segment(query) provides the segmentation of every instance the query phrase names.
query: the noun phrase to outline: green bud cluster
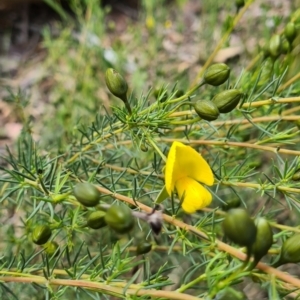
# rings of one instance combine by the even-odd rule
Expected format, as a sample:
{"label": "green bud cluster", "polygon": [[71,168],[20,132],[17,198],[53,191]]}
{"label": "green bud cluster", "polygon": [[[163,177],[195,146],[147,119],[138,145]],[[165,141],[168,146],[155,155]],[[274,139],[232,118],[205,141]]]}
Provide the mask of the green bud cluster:
{"label": "green bud cluster", "polygon": [[56,257],[59,253],[59,245],[54,241],[49,241],[50,238],[52,234],[52,231],[49,225],[45,224],[39,224],[34,227],[32,233],[32,239],[33,243],[38,244],[36,245],[42,246],[46,254],[51,257],[55,254]]}
{"label": "green bud cluster", "polygon": [[247,247],[247,253],[248,255],[247,260],[249,260],[251,255],[254,255],[254,260],[250,267],[251,270],[259,262],[261,258],[267,254],[273,243],[273,235],[271,227],[269,223],[266,219],[260,217],[254,220],[250,217],[246,210],[239,208],[235,208],[230,210],[229,210],[224,220],[222,225],[225,236],[229,238],[233,242],[241,246]]}
{"label": "green bud cluster", "polygon": [[89,213],[86,219],[86,223],[82,226],[94,229],[100,229],[107,226],[114,231],[120,234],[129,233],[133,227],[135,223],[133,214],[130,208],[124,204],[116,205],[117,204],[112,205],[108,205],[104,204],[97,207],[100,210],[96,210]]}
{"label": "green bud cluster", "polygon": [[290,22],[288,23],[287,23],[284,29],[283,34],[279,35],[280,34],[274,34],[271,38],[269,42],[263,47],[263,50],[264,58],[271,57],[273,61],[277,59],[281,54],[286,54],[290,53],[293,47],[293,43],[297,35],[297,28],[294,22]]}
{"label": "green bud cluster", "polygon": [[122,234],[127,233],[133,228],[135,223],[134,220],[131,210],[128,206],[122,204],[120,205],[112,205],[106,212],[105,217],[105,221],[108,226],[112,229],[118,233]]}
{"label": "green bud cluster", "polygon": [[[196,101],[193,105],[194,109],[198,116],[205,120],[210,121],[216,120],[219,117],[220,113],[228,113],[232,111],[238,104],[243,95],[243,93],[237,89],[230,89],[219,93],[211,100],[202,100]],[[222,63],[217,63],[219,64],[214,64],[209,67],[204,74],[202,82],[213,86],[218,86],[222,84],[228,80],[230,73],[230,68],[226,64]]]}

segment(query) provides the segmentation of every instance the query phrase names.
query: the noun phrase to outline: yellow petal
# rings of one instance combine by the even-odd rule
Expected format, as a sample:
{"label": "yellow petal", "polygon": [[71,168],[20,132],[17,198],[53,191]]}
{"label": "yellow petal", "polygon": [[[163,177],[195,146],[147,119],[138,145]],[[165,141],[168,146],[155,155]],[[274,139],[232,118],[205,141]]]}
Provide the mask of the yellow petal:
{"label": "yellow petal", "polygon": [[189,213],[193,213],[197,210],[199,210],[207,206],[211,203],[212,199],[212,196],[210,192],[200,184],[198,182],[191,178],[187,177],[180,179],[176,182],[176,189],[180,200],[184,196],[183,200],[182,207],[185,212]]}
{"label": "yellow petal", "polygon": [[172,145],[168,154],[165,171],[165,181],[167,192],[171,194],[178,179],[186,177],[189,177],[207,185],[212,185],[214,181],[213,174],[209,165],[196,150],[179,142],[175,141]]}

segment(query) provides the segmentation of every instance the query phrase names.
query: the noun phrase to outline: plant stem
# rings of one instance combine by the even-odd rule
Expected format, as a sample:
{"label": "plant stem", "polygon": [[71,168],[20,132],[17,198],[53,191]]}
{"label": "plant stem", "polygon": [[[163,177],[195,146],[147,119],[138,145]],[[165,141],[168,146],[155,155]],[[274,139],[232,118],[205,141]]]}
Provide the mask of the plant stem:
{"label": "plant stem", "polygon": [[204,65],[201,69],[196,77],[195,81],[193,82],[191,86],[194,86],[195,84],[203,74],[204,72],[207,68],[213,61],[213,60],[222,46],[226,41],[229,37],[231,33],[234,29],[248,8],[254,0],[250,0],[246,2],[244,6],[235,17],[233,20],[231,25],[221,38],[213,51],[209,57],[206,61]]}
{"label": "plant stem", "polygon": [[[279,279],[283,281],[291,284],[296,287],[300,288],[300,279],[294,277],[286,273],[269,266],[261,262],[259,262],[255,268],[259,269],[264,272],[272,275],[273,274]],[[163,214],[163,218],[167,223],[171,224],[176,227],[176,226],[192,233],[202,239],[209,240],[209,237],[205,233],[193,226],[185,223],[181,221],[175,219],[174,217]],[[137,201],[135,201],[131,198],[117,193],[113,193],[109,190],[103,187],[97,186],[99,191],[105,194],[110,195],[119,200],[130,204],[136,206],[137,204],[139,208],[145,211],[150,213],[153,209],[150,207]],[[225,252],[239,259],[244,261],[247,257],[245,253],[243,253],[239,250],[227,244],[216,239],[215,241],[216,247],[220,250]]]}
{"label": "plant stem", "polygon": [[47,278],[40,276],[36,276],[32,275],[29,277],[23,277],[24,273],[20,273],[16,276],[11,276],[1,277],[1,282],[31,283],[42,284],[46,286],[51,285],[59,286],[78,287],[89,289],[118,297],[123,298],[124,294],[124,287],[126,290],[126,294],[134,296],[143,296],[147,295],[153,298],[164,298],[176,300],[197,300],[202,299],[197,297],[172,291],[165,291],[150,289],[146,289],[140,286],[136,289],[136,285],[129,285],[129,288],[126,282],[122,283],[122,287],[117,287],[112,283],[109,285],[101,282],[97,282],[86,280],[76,280]]}

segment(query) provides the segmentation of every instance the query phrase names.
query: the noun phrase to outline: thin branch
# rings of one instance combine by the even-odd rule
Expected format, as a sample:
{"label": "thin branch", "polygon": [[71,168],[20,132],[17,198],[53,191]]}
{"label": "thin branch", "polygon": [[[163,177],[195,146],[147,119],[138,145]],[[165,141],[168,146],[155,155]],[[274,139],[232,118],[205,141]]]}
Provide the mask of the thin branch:
{"label": "thin branch", "polygon": [[[275,275],[279,279],[283,281],[291,284],[296,287],[300,288],[300,280],[286,273],[260,262],[256,267],[262,271],[271,275]],[[185,230],[193,233],[199,237],[203,239],[208,240],[208,236],[203,232],[191,225],[185,223],[181,221],[175,219],[174,217],[163,214],[164,220],[168,223],[181,228]],[[152,208],[137,201],[135,201],[131,198],[117,193],[112,193],[108,190],[102,187],[98,186],[98,190],[101,192],[112,196],[119,200],[123,201],[135,206],[136,204],[141,209],[147,212],[151,212]],[[219,250],[223,251],[239,259],[244,261],[246,258],[246,254],[245,254],[233,247],[229,245],[218,240],[213,241]]]}

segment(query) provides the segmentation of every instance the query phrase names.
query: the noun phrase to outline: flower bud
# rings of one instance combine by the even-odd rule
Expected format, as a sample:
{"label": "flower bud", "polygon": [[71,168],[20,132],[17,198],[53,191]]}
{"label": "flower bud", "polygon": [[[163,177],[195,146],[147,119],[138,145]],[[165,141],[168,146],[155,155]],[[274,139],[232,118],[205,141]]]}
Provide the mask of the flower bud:
{"label": "flower bud", "polygon": [[222,63],[217,63],[219,64],[214,64],[209,67],[208,68],[205,72],[203,78],[206,83],[210,85],[217,86],[218,86],[224,83],[228,78],[230,74],[230,69],[226,64]]}
{"label": "flower bud", "polygon": [[279,35],[273,35],[270,40],[269,48],[270,54],[273,58],[277,58],[280,55],[281,51],[281,39]]}
{"label": "flower bud", "polygon": [[128,86],[127,83],[123,77],[115,70],[111,68],[110,68],[106,70],[105,77],[106,84],[111,93],[117,97],[123,100],[125,97],[126,99],[126,94],[128,90]]}
{"label": "flower bud", "polygon": [[101,194],[100,193],[96,187],[90,183],[87,182],[83,183],[77,183],[73,191],[74,195],[78,202],[87,207],[92,207],[96,206],[99,202]]}
{"label": "flower bud", "polygon": [[232,111],[238,104],[243,95],[243,94],[240,90],[236,89],[231,89],[218,93],[212,100],[212,101],[217,107],[220,113],[228,113]]}
{"label": "flower bud", "polygon": [[246,210],[239,208],[229,210],[222,224],[223,230],[225,235],[233,242],[241,246],[251,247],[255,241],[256,235],[257,230],[253,220],[250,217]]}
{"label": "flower bud", "polygon": [[228,199],[222,204],[222,210],[227,211],[233,208],[236,208],[240,206],[241,202],[240,198],[236,197]]}
{"label": "flower bud", "polygon": [[54,241],[52,241],[47,243],[42,247],[44,248],[46,253],[47,253],[47,255],[51,257],[52,256],[55,254],[56,257],[59,253],[60,252],[59,248],[59,245]]}
{"label": "flower bud", "polygon": [[236,290],[230,287],[227,287],[217,293],[216,298],[215,296],[214,300],[247,300],[247,299],[244,293]]}
{"label": "flower bud", "polygon": [[286,26],[284,30],[284,34],[287,40],[291,43],[293,42],[297,34],[295,24],[293,22],[289,22]]}
{"label": "flower bud", "polygon": [[116,231],[118,233],[128,233],[134,226],[134,218],[132,214],[131,209],[127,206],[123,204],[121,205],[112,205],[107,211],[105,217],[105,221],[109,227]]}
{"label": "flower bud", "polygon": [[276,268],[277,267],[283,264],[290,263],[296,263],[300,262],[300,234],[298,233],[285,240],[281,248],[281,251],[279,259],[275,264]]}
{"label": "flower bud", "polygon": [[105,217],[106,213],[103,211],[95,211],[89,214],[87,221],[87,226],[93,229],[99,229],[106,226],[107,225],[105,221]]}
{"label": "flower bud", "polygon": [[266,219],[262,218],[256,218],[254,222],[256,226],[257,230],[256,238],[254,243],[252,246],[252,253],[254,256],[255,262],[258,263],[261,258],[268,253],[268,251],[271,247],[273,243],[273,233],[271,227],[269,223]]}
{"label": "flower bud", "polygon": [[243,0],[236,0],[235,3],[235,4],[238,9],[242,8],[245,4],[245,1]]}
{"label": "flower bud", "polygon": [[290,44],[286,38],[283,38],[281,44],[282,45],[281,48],[281,54],[287,54],[291,51],[291,47]]}
{"label": "flower bud", "polygon": [[219,116],[219,111],[217,107],[214,103],[209,100],[198,100],[194,105],[194,109],[198,116],[205,120],[210,121],[216,120]]}
{"label": "flower bud", "polygon": [[295,181],[300,181],[300,169],[296,171],[292,177],[292,180]]}
{"label": "flower bud", "polygon": [[266,43],[262,48],[263,58],[265,59],[269,57],[270,56],[269,43]]}
{"label": "flower bud", "polygon": [[151,244],[146,241],[142,241],[144,242],[140,242],[137,246],[136,251],[136,255],[146,254],[146,253],[150,252],[152,248],[152,244]]}
{"label": "flower bud", "polygon": [[178,90],[177,90],[175,94],[175,98],[178,98],[184,95],[184,91],[180,89]]}
{"label": "flower bud", "polygon": [[51,228],[47,225],[37,225],[34,229],[32,233],[32,242],[38,245],[42,245],[46,243],[49,239],[50,238],[52,233]]}

